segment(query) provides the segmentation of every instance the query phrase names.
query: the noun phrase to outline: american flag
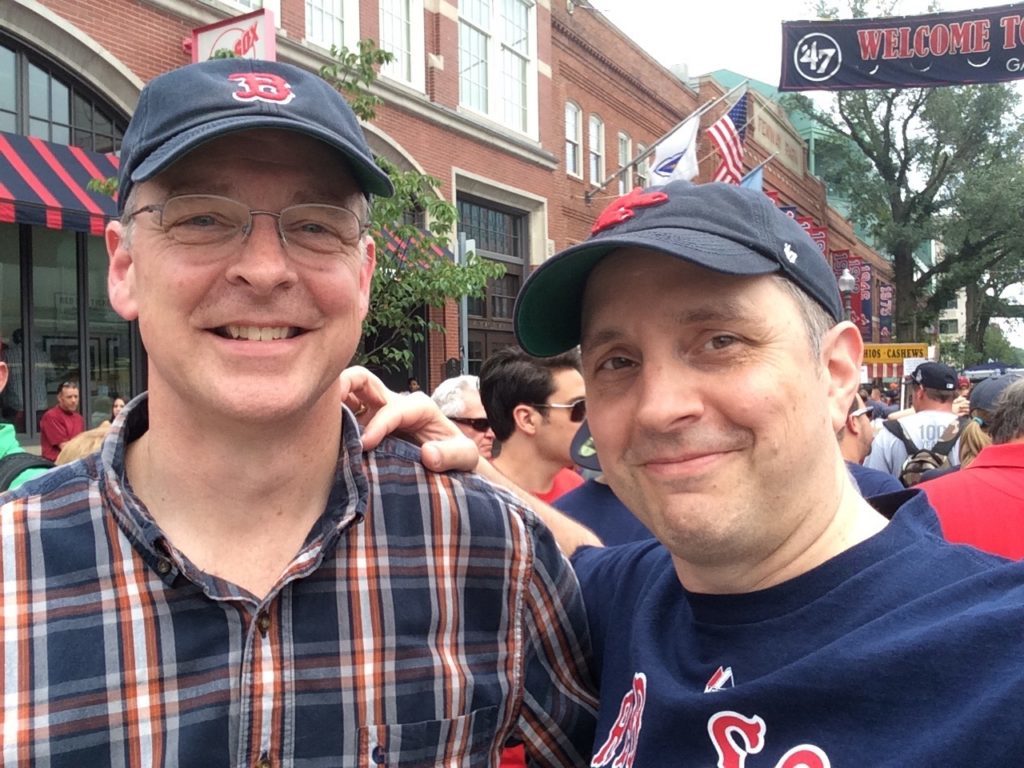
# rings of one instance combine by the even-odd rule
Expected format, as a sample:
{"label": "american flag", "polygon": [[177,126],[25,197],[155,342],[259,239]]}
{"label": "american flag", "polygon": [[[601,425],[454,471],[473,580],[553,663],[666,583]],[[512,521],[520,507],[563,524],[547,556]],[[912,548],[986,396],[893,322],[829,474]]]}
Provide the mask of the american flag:
{"label": "american flag", "polygon": [[713,177],[713,181],[722,181],[738,185],[743,175],[744,140],[747,124],[747,94],[744,94],[725,115],[707,129],[712,142],[722,159]]}

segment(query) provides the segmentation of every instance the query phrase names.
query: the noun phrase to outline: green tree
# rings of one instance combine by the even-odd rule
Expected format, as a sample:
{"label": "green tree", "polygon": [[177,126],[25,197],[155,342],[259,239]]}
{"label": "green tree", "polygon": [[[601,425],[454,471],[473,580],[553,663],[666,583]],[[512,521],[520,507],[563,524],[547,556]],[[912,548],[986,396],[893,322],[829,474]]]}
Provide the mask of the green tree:
{"label": "green tree", "polygon": [[[413,171],[401,171],[381,158],[377,161],[388,173],[396,189],[394,197],[376,199],[372,209],[371,228],[377,247],[377,267],[371,291],[370,310],[364,323],[362,341],[355,363],[392,372],[411,368],[413,343],[424,339],[429,330],[445,332],[445,328],[427,317],[423,307],[443,307],[447,302],[462,296],[483,296],[488,280],[503,275],[504,266],[469,253],[463,263],[454,262],[446,250],[457,220],[457,209],[437,194],[440,183],[432,177]],[[378,76],[379,67],[390,62],[394,55],[378,48],[373,40],[360,40],[357,51],[332,46],[331,63],[321,68],[320,75],[347,98],[355,113],[364,121],[372,120],[381,101],[370,89]],[[420,213],[427,223],[422,230],[408,220]]]}
{"label": "green tree", "polygon": [[[913,254],[925,241],[940,237],[942,216],[955,205],[958,182],[991,159],[999,156],[1020,162],[1020,134],[1015,114],[1019,101],[1014,90],[1003,85],[852,91],[836,93],[824,109],[803,96],[788,97],[788,105],[803,112],[830,131],[833,138],[825,143],[831,151],[816,167],[832,191],[850,202],[852,215],[869,230],[878,248],[892,257],[896,290],[897,338],[910,341],[914,327],[921,328],[936,309],[929,301],[938,272],[948,274],[947,289],[954,275],[966,279],[970,271],[958,269],[960,261],[978,258],[969,251],[947,250],[945,265],[938,270],[918,271]],[[889,15],[894,3],[870,4],[862,0],[853,0],[849,6],[853,17]],[[819,3],[817,11],[821,17],[836,18],[836,10]]]}

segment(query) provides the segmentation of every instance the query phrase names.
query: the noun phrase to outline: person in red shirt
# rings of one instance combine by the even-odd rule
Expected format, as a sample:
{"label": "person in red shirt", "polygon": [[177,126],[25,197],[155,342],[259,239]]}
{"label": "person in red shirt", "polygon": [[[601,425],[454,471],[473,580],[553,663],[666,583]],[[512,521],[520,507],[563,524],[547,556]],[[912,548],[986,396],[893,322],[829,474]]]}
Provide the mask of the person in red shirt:
{"label": "person in red shirt", "polygon": [[62,382],[57,394],[57,404],[44,413],[40,422],[41,455],[54,462],[66,443],[85,429],[84,419],[78,411],[80,396],[79,385],[75,382]]}
{"label": "person in red shirt", "polygon": [[983,550],[1014,559],[1024,559],[1024,378],[1017,377],[1005,388],[997,401],[990,421],[986,426],[993,443],[981,451],[970,465],[958,471],[920,484],[938,515],[945,538],[954,542],[970,544]]}
{"label": "person in red shirt", "polygon": [[586,414],[585,390],[578,353],[572,352],[548,358],[532,357],[516,347],[507,347],[496,352],[484,362],[480,374],[480,394],[499,449],[494,451],[493,464],[500,472],[544,502],[549,503],[584,483],[580,475],[573,471],[572,442]]}

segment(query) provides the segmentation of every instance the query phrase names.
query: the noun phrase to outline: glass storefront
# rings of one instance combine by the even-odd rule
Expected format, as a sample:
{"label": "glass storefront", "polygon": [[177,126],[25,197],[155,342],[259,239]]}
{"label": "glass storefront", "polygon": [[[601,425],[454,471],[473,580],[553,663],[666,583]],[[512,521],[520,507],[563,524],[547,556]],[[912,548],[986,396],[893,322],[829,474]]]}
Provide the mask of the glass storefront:
{"label": "glass storefront", "polygon": [[137,378],[133,378],[133,335],[131,325],[119,317],[109,305],[106,286],[107,259],[103,238],[68,231],[0,223],[0,338],[3,358],[9,368],[9,383],[0,398],[3,419],[15,424],[18,432],[33,438],[38,432],[38,419],[44,411],[55,404],[57,391],[64,381],[79,383],[82,399],[82,411],[88,426],[95,426],[109,418],[113,397],[131,398],[139,387]]}

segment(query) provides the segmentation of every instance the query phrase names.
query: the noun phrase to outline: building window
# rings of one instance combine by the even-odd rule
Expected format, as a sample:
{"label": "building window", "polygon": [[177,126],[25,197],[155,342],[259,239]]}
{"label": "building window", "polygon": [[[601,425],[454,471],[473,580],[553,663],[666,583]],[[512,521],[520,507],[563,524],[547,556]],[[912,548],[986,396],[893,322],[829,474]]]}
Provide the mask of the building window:
{"label": "building window", "polygon": [[332,46],[348,48],[354,50],[358,41],[358,3],[354,0],[306,0],[305,5],[306,27],[306,39],[328,49]]}
{"label": "building window", "polygon": [[231,5],[237,6],[245,10],[258,10],[264,8],[272,11],[274,20],[275,26],[281,28],[281,21],[280,0],[220,0]]}
{"label": "building window", "polygon": [[958,297],[955,295],[947,301],[942,309],[949,310],[956,310],[958,307]]}
{"label": "building window", "polygon": [[57,143],[76,146],[93,151],[107,153],[119,151],[126,121],[117,117],[90,92],[44,61],[29,56],[28,52],[0,39],[0,131],[32,136]]}
{"label": "building window", "polygon": [[950,319],[948,320],[939,320],[939,331],[940,335],[959,335],[958,319]]}
{"label": "building window", "polygon": [[565,160],[566,172],[570,175],[582,178],[582,109],[571,101],[565,104]]}
{"label": "building window", "polygon": [[532,134],[536,133],[536,82],[535,5],[525,0],[463,0],[459,5],[459,52],[460,104],[518,131]]}
{"label": "building window", "polygon": [[604,162],[604,124],[600,117],[591,114],[588,125],[588,144],[589,176],[592,184],[599,185],[603,182],[605,177]]}
{"label": "building window", "polygon": [[[627,134],[619,132],[617,143],[618,153],[618,168],[621,172],[632,160],[632,140]],[[618,191],[620,195],[626,194],[632,187],[630,178],[632,171],[628,173],[621,173],[618,178]]]}
{"label": "building window", "polygon": [[422,91],[424,87],[424,33],[423,16],[424,12],[422,0],[380,0],[380,47],[394,55],[394,60],[381,69],[381,74]]}
{"label": "building window", "polygon": [[[644,188],[648,187],[650,183],[650,166],[651,158],[647,157],[636,164],[634,173],[637,186]],[[636,157],[642,157],[648,148],[643,144],[637,143]]]}
{"label": "building window", "polygon": [[459,230],[475,242],[478,255],[501,263],[506,269],[505,275],[489,280],[484,297],[468,300],[467,307],[469,370],[478,373],[479,364],[498,349],[515,343],[512,328],[513,307],[525,273],[528,216],[525,212],[500,206],[492,202],[459,196],[457,205],[459,214]]}

